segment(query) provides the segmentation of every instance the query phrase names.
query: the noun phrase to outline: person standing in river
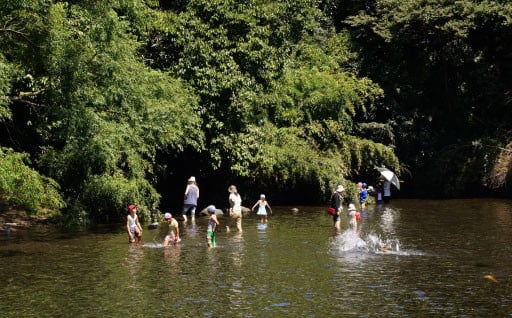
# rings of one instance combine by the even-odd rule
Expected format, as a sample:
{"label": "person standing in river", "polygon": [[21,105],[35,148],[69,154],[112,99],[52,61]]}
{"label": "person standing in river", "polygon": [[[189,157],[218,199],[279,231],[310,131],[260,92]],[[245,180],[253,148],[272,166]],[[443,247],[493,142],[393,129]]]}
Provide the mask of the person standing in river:
{"label": "person standing in river", "polygon": [[259,199],[254,205],[251,209],[251,211],[254,211],[255,207],[259,205],[257,213],[258,216],[260,216],[260,223],[268,223],[268,220],[266,208],[268,207],[270,214],[272,214],[272,210],[270,206],[266,200],[265,194],[261,194]]}
{"label": "person standing in river", "polygon": [[142,233],[143,231],[138,218],[136,205],[132,204],[128,206],[129,213],[127,216],[126,222],[126,226],[129,237],[129,243],[134,243],[137,239],[137,242],[141,242],[142,237]]}
{"label": "person standing in river", "polygon": [[228,211],[229,217],[226,227],[226,232],[230,232],[230,226],[234,223],[236,223],[236,226],[239,232],[242,232],[242,200],[240,195],[237,191],[236,186],[232,185],[228,188],[229,196],[229,204],[230,206]]}
{"label": "person standing in river", "polygon": [[384,180],[383,187],[383,201],[384,203],[388,203],[390,202],[391,194],[391,184],[388,180]]}
{"label": "person standing in river", "polygon": [[349,225],[349,229],[356,231],[357,231],[357,222],[358,214],[360,217],[360,213],[357,211],[356,210],[355,205],[352,203],[350,203],[347,210],[348,210],[348,217]]}
{"label": "person standing in river", "polygon": [[207,244],[209,248],[214,247],[215,247],[215,235],[217,227],[219,223],[216,216],[216,207],[213,205],[211,205],[207,207],[207,211],[209,216],[209,219],[207,225]]}
{"label": "person standing in river", "polygon": [[361,210],[365,210],[365,206],[368,195],[367,185],[366,183],[362,183],[360,188],[359,191],[359,201],[361,209]]}
{"label": "person standing in river", "polygon": [[332,193],[330,206],[335,210],[335,212],[333,216],[333,225],[336,230],[340,230],[340,213],[341,213],[343,209],[342,204],[342,192],[344,191],[344,187],[342,185],[338,185],[334,193],[333,194]]}
{"label": "person standing in river", "polygon": [[175,245],[181,241],[178,222],[173,218],[171,213],[166,213],[165,212],[164,217],[165,220],[168,225],[168,232],[166,236],[165,237],[163,245],[165,247],[172,243],[173,244]]}
{"label": "person standing in river", "polygon": [[195,214],[197,206],[197,202],[199,198],[199,187],[197,186],[195,177],[191,176],[188,180],[184,195],[184,205],[182,214],[184,222],[187,222],[187,214],[191,213],[190,214],[192,222],[196,221],[195,220]]}

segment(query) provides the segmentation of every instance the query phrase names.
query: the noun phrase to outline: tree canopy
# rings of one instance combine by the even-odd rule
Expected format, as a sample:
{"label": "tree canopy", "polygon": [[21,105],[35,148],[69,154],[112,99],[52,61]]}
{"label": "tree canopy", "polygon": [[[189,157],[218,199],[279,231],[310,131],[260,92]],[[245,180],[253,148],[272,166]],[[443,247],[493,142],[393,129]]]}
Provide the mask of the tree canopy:
{"label": "tree canopy", "polygon": [[[512,5],[505,1],[397,1],[387,0],[374,2],[370,9],[349,17],[344,22],[352,34],[352,38],[359,49],[362,73],[371,78],[385,90],[386,97],[379,117],[380,121],[391,121],[395,127],[398,148],[397,155],[415,172],[414,191],[419,191],[422,187],[427,193],[436,192],[443,195],[474,195],[486,191],[489,180],[498,181],[492,171],[497,162],[496,153],[510,154],[510,150],[505,147],[510,142],[511,120],[510,77],[512,69],[509,38],[512,33]],[[502,188],[506,183],[504,178],[493,185]]]}
{"label": "tree canopy", "polygon": [[282,196],[287,200],[323,203],[337,184],[373,179],[377,166],[386,166],[405,177],[411,191],[435,191],[447,195],[467,194],[480,189],[505,189],[510,175],[510,62],[511,5],[501,1],[353,1],[335,0],[319,1],[197,0],[181,1],[127,0],[103,1],[7,0],[0,3],[0,117],[0,140],[2,167],[0,171],[0,201],[37,213],[53,211],[62,215],[65,224],[82,224],[120,219],[131,202],[137,204],[143,219],[157,218],[162,204],[162,179],[181,187],[185,174],[197,175],[209,185],[223,183],[204,192],[212,199],[233,181],[245,185],[249,194],[263,188],[282,194],[298,188],[313,195]]}

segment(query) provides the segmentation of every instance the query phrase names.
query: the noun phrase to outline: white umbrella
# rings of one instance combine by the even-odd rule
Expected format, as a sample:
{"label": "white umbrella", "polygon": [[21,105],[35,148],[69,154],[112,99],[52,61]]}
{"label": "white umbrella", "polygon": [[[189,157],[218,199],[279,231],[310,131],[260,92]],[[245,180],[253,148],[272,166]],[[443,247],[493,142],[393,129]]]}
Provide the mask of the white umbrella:
{"label": "white umbrella", "polygon": [[394,172],[386,168],[377,168],[377,169],[384,178],[392,184],[398,189],[400,190],[400,183],[398,178]]}

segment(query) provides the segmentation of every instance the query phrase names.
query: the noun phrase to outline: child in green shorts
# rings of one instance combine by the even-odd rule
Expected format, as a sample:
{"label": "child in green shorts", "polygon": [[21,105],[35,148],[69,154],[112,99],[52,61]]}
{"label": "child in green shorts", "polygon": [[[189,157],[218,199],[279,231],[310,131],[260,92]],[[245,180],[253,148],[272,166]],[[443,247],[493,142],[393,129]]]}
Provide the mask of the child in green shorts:
{"label": "child in green shorts", "polygon": [[209,218],[207,228],[207,240],[208,246],[209,248],[214,247],[215,247],[215,235],[216,229],[219,224],[215,212],[216,214],[216,208],[214,205],[210,205],[207,209],[208,215],[209,213]]}

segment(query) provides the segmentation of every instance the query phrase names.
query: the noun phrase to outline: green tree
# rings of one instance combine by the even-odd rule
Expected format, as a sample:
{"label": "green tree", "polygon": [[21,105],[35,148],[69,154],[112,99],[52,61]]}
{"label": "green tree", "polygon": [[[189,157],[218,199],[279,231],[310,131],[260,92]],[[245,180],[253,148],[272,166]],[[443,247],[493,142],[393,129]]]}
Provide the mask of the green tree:
{"label": "green tree", "polygon": [[[346,23],[359,47],[363,74],[372,78],[383,87],[386,99],[378,113],[381,121],[389,121],[395,128],[399,155],[414,172],[418,187],[434,192],[452,195],[481,191],[483,178],[490,170],[484,167],[492,166],[498,145],[504,146],[509,142],[510,118],[510,80],[511,70],[510,41],[506,40],[512,33],[512,7],[510,3],[501,1],[404,1],[385,0],[375,2],[374,9],[349,18]],[[461,160],[462,153],[471,157]],[[444,176],[436,180],[431,176]],[[474,167],[480,167],[475,174]]]}
{"label": "green tree", "polygon": [[[202,147],[203,137],[199,128],[202,121],[197,116],[197,100],[182,82],[165,73],[148,69],[138,50],[140,45],[134,32],[141,36],[142,25],[134,25],[134,15],[120,16],[134,11],[133,2],[85,2],[81,4],[42,2],[10,4],[4,7],[11,19],[29,15],[35,21],[22,26],[35,35],[24,52],[17,49],[18,43],[9,42],[10,61],[23,66],[19,74],[30,74],[31,87],[19,81],[20,91],[32,88],[29,94],[21,94],[11,88],[11,108],[24,104],[24,111],[15,120],[18,129],[39,137],[24,143],[37,161],[39,171],[56,180],[61,186],[68,208],[65,212],[70,222],[86,222],[90,219],[103,220],[121,217],[129,203],[139,204],[142,217],[147,219],[157,209],[160,195],[155,191],[154,167],[156,151],[160,150],[171,153],[189,146]],[[30,51],[35,58],[27,59],[26,54]],[[141,15],[151,13],[144,11]]]}
{"label": "green tree", "polygon": [[[289,2],[231,1],[198,1],[191,1],[184,7],[161,15],[161,21],[150,37],[147,56],[151,58],[150,64],[155,67],[171,70],[192,85],[200,98],[207,139],[208,157],[204,159],[211,167],[249,183],[262,182],[269,186],[284,185],[289,188],[304,182],[326,194],[336,184],[354,172],[370,174],[375,165],[389,161],[389,166],[396,166],[398,161],[390,148],[353,135],[360,130],[355,118],[371,123],[373,109],[382,92],[370,79],[356,77],[356,57],[350,50],[347,34],[334,34],[314,1]],[[357,141],[378,148],[383,152],[362,153],[366,148],[357,146]]]}

